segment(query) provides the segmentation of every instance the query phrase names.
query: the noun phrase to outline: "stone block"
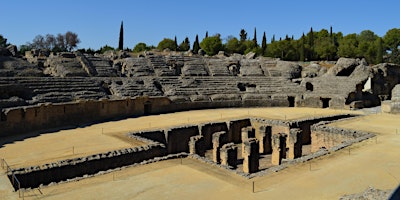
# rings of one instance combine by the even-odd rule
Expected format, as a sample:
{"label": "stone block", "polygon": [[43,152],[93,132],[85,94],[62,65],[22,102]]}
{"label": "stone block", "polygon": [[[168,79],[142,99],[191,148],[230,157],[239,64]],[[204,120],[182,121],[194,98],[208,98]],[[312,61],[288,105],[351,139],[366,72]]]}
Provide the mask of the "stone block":
{"label": "stone block", "polygon": [[226,140],[227,133],[224,131],[220,131],[222,132],[217,132],[212,135],[213,149],[213,161],[217,163],[221,162],[220,161],[220,148],[222,147]]}
{"label": "stone block", "polygon": [[220,150],[220,154],[221,164],[223,165],[230,166],[234,168],[238,167],[237,166],[237,146],[233,143],[229,143],[224,145],[223,145],[221,149]]}
{"label": "stone block", "polygon": [[289,149],[288,153],[288,157],[289,159],[293,159],[298,158],[302,156],[302,132],[300,129],[296,128],[297,129],[290,129],[290,133],[288,138],[287,145]]}
{"label": "stone block", "polygon": [[253,173],[258,171],[259,169],[259,144],[258,140],[254,138],[247,139],[249,140],[244,141],[245,148],[244,149],[244,154],[243,168],[243,172],[248,173]]}
{"label": "stone block", "polygon": [[287,136],[286,134],[278,133],[280,134],[276,134],[272,135],[272,156],[271,161],[273,165],[280,165],[282,161],[283,158],[286,158],[286,144]]}
{"label": "stone block", "polygon": [[190,137],[189,146],[189,153],[192,154],[196,154],[203,157],[205,156],[205,146],[204,137],[200,135],[196,135],[198,136],[194,136]]}

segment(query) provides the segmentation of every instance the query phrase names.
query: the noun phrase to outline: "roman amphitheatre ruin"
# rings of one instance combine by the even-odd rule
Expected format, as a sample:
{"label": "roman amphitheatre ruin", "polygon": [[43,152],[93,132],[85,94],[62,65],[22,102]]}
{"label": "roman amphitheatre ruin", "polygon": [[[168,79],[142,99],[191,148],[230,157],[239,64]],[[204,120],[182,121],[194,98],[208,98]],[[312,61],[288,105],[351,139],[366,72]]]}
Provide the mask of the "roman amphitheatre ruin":
{"label": "roman amphitheatre ruin", "polygon": [[0,150],[1,165],[0,184],[0,199],[177,199],[338,199],[346,195],[361,193],[370,187],[390,192],[400,184],[400,162],[398,155],[400,147],[400,66],[388,63],[371,66],[362,59],[341,58],[336,62],[288,62],[275,59],[254,57],[254,54],[227,56],[222,52],[212,57],[180,52],[145,52],[139,55],[131,55],[125,52],[108,52],[104,54],[60,53],[32,50],[23,56],[15,54],[15,48],[9,47],[0,51],[0,105],[1,109]]}

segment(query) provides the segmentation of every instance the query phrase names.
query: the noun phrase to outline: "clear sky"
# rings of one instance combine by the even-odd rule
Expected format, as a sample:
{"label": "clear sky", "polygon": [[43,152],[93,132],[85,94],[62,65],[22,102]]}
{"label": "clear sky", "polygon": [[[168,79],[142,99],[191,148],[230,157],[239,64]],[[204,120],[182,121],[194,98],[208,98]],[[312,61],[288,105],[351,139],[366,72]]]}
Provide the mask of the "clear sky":
{"label": "clear sky", "polygon": [[367,1],[363,0],[337,0],[333,1],[315,0],[304,1],[294,0],[279,1],[257,0],[238,1],[234,0],[198,0],[194,1],[184,0],[72,0],[65,1],[50,0],[12,0],[1,2],[0,23],[0,34],[7,38],[9,42],[19,46],[31,41],[37,35],[56,34],[71,31],[77,33],[81,41],[79,48],[92,48],[97,49],[107,44],[114,47],[118,47],[118,42],[120,23],[124,22],[124,47],[132,48],[140,42],[156,46],[164,37],[173,39],[176,35],[179,44],[187,36],[192,43],[198,33],[200,41],[208,30],[210,36],[220,32],[223,40],[232,35],[239,38],[240,29],[245,29],[248,33],[248,37],[253,38],[254,28],[257,28],[258,41],[261,41],[262,33],[266,31],[268,42],[275,33],[276,38],[283,37],[287,34],[299,38],[303,32],[308,33],[311,27],[316,31],[332,26],[334,32],[353,33],[359,33],[363,30],[371,30],[381,37],[391,28],[400,28],[400,1],[392,0]]}

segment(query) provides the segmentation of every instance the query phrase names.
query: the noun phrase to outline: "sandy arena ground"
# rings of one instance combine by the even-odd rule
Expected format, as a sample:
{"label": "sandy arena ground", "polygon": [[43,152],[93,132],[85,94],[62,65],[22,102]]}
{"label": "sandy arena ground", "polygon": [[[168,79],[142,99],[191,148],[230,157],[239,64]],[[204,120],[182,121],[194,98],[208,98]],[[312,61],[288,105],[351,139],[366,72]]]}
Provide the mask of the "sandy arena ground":
{"label": "sandy arena ground", "polygon": [[[170,160],[142,166],[135,167],[71,183],[62,184],[29,191],[25,193],[25,199],[175,199],[202,199],[206,198],[237,199],[336,199],[345,194],[357,193],[365,190],[369,186],[381,189],[392,189],[400,185],[400,161],[398,153],[400,149],[400,115],[372,114],[366,116],[334,124],[341,127],[368,131],[376,133],[378,137],[365,141],[329,155],[273,174],[248,180],[226,171],[199,162],[190,158]],[[127,140],[123,135],[127,132],[142,129],[160,128],[175,125],[254,116],[276,119],[294,119],[320,115],[340,114],[341,110],[302,108],[254,108],[252,109],[222,109],[184,112],[128,119],[124,120],[93,125],[78,129],[60,131],[55,133],[42,135],[4,144],[0,148],[0,158],[4,158],[10,165],[21,166],[28,166],[32,163],[38,164],[70,157],[86,155],[140,144],[134,141]],[[6,199],[18,199],[18,194],[10,192],[11,188],[4,175],[4,169],[0,177],[0,195]],[[58,153],[56,149],[71,149],[66,154]],[[254,180],[255,193],[251,192]],[[73,145],[75,155],[70,152]]]}

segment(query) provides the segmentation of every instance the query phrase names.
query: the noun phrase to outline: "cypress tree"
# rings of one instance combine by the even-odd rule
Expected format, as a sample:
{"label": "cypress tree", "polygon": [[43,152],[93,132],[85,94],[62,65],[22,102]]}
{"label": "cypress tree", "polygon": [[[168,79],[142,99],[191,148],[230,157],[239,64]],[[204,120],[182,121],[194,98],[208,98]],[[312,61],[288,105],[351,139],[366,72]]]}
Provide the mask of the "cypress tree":
{"label": "cypress tree", "polygon": [[308,57],[307,55],[308,59],[309,60],[313,60],[314,58],[314,40],[313,29],[312,26],[308,35],[310,51]]}
{"label": "cypress tree", "polygon": [[261,52],[263,57],[266,53],[267,47],[267,40],[265,31],[264,30],[262,41]]}
{"label": "cypress tree", "polygon": [[206,31],[205,39],[206,38],[208,38],[208,31]]}
{"label": "cypress tree", "polygon": [[254,28],[254,33],[253,42],[256,48],[258,46],[257,41],[256,28]]}
{"label": "cypress tree", "polygon": [[193,46],[193,52],[197,54],[200,48],[198,36],[196,33],[195,43],[194,41]]}
{"label": "cypress tree", "polygon": [[304,32],[301,38],[300,50],[299,54],[300,52],[300,61],[305,61],[305,46],[304,48],[305,37]]}
{"label": "cypress tree", "polygon": [[123,28],[123,22],[122,20],[120,28],[119,43],[118,48],[119,50],[123,50],[123,45],[124,47],[123,43],[124,37],[123,31],[124,33]]}
{"label": "cypress tree", "polygon": [[271,40],[271,43],[275,42],[275,36],[274,34]]}
{"label": "cypress tree", "polygon": [[176,35],[174,39],[175,47],[174,51],[177,51],[178,49],[177,38]]}
{"label": "cypress tree", "polygon": [[382,38],[378,38],[377,51],[377,55],[376,62],[379,63],[383,63],[383,49]]}

